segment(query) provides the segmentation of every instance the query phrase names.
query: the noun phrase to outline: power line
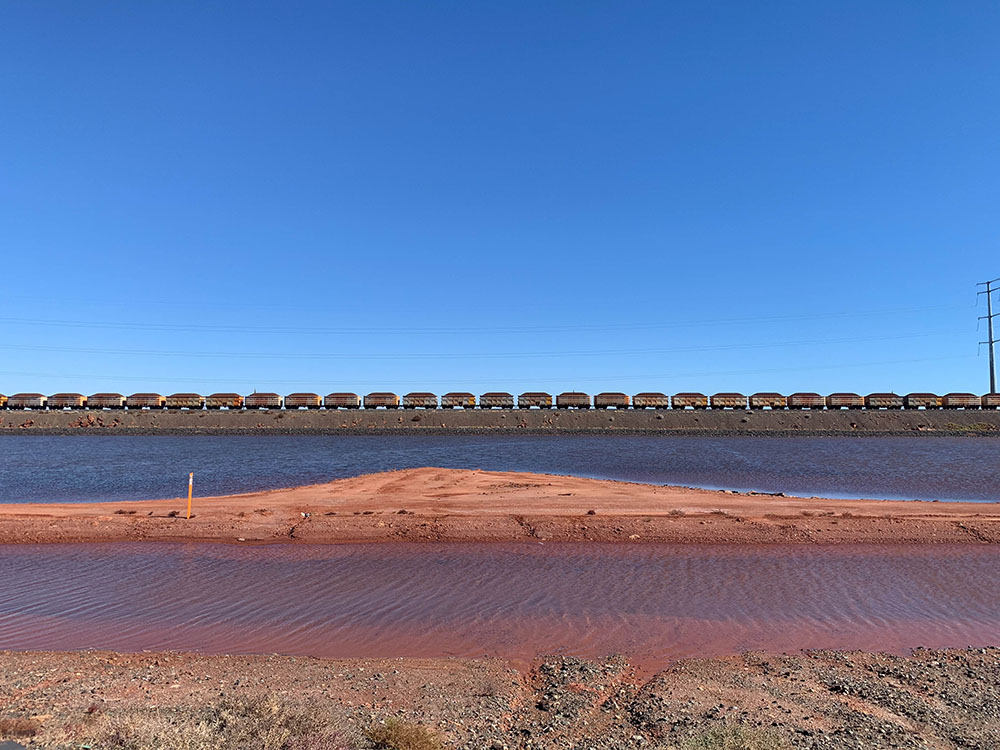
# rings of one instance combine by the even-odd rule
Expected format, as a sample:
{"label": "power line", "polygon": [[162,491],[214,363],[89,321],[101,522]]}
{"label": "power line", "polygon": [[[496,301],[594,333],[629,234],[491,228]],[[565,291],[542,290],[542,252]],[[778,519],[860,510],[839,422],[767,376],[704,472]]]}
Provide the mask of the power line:
{"label": "power line", "polygon": [[966,306],[944,305],[891,308],[825,313],[707,319],[692,321],[664,321],[653,323],[625,324],[579,324],[524,326],[411,327],[369,326],[354,327],[266,326],[242,324],[196,324],[140,323],[116,321],[88,321],[10,317],[0,318],[0,323],[11,325],[74,328],[103,329],[190,333],[218,333],[338,335],[482,335],[489,334],[558,333],[574,331],[594,331],[655,330],[679,328],[699,328],[742,323],[751,324],[759,323],[880,317],[890,314],[908,314],[929,310],[962,309]]}
{"label": "power line", "polygon": [[[443,380],[420,380],[423,385],[448,386],[480,384],[487,386],[499,384],[527,383],[549,383],[557,385],[575,381],[603,382],[646,381],[721,376],[734,376],[857,369],[876,366],[974,359],[974,355],[953,355],[953,356],[859,362],[843,364],[810,366],[793,368],[783,367],[723,371],[717,370],[629,375],[614,375],[582,376],[577,373],[567,376],[500,378],[491,377],[483,378],[456,376]],[[223,378],[179,378],[121,375],[100,375],[77,373],[55,373],[0,370],[2,376],[32,377],[49,379],[60,378],[77,378],[83,380],[156,383],[164,384],[171,383],[183,384],[187,383],[220,384],[234,387],[241,382],[252,386],[258,380],[266,380],[269,385],[316,386],[321,382],[329,386],[336,384],[347,387],[364,385],[384,387],[388,378],[376,381],[352,379],[346,380],[330,380],[317,377],[306,380],[297,380],[262,378],[242,379],[237,377]]]}
{"label": "power line", "polygon": [[989,281],[981,282],[976,286],[985,286],[986,289],[976,294],[986,294],[987,306],[987,316],[980,316],[980,320],[986,319],[988,326],[988,341],[983,343],[987,344],[989,352],[990,388],[990,393],[997,393],[995,362],[993,317],[1000,315],[1000,312],[994,314],[992,310],[992,294],[994,290],[993,285],[1000,282],[1000,277]]}
{"label": "power line", "polygon": [[659,348],[545,351],[428,353],[370,354],[203,351],[123,349],[86,347],[66,347],[39,345],[0,344],[0,350],[134,356],[179,357],[217,359],[309,360],[360,361],[529,359],[599,356],[628,356],[764,349],[822,344],[826,345],[920,339],[955,335],[951,330],[886,336],[862,337],[847,337],[755,343],[744,342]]}

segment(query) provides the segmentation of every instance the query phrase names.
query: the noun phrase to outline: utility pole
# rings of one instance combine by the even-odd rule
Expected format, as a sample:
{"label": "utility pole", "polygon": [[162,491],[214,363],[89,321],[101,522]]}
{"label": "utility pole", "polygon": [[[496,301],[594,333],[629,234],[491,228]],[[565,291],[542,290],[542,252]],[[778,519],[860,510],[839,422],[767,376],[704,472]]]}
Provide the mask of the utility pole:
{"label": "utility pole", "polygon": [[985,294],[987,301],[987,315],[979,318],[987,320],[988,330],[988,341],[982,343],[988,344],[989,352],[990,384],[990,393],[997,393],[994,346],[995,342],[993,324],[993,317],[1000,316],[1000,312],[993,314],[992,307],[992,294],[995,290],[994,286],[1000,282],[1000,278],[989,281],[979,283],[978,286],[986,286],[985,290],[979,292],[976,294]]}

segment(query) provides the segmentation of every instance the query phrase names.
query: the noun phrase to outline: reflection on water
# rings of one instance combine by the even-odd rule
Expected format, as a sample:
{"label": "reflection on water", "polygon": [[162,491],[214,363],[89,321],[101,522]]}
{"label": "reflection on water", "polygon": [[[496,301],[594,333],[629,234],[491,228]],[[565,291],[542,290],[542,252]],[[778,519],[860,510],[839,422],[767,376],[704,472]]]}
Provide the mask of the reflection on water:
{"label": "reflection on water", "polygon": [[544,472],[648,482],[849,498],[971,500],[1000,501],[1000,439],[928,437],[803,438],[606,436],[402,436],[0,436],[0,502],[174,498],[186,492],[187,472],[195,471],[198,494],[205,496],[306,484],[383,470],[427,466]]}
{"label": "reflection on water", "polygon": [[726,654],[747,650],[787,651],[805,648],[856,648],[897,651],[921,645],[933,647],[1000,644],[1000,551],[992,547],[951,546],[879,548],[871,546],[810,548],[792,545],[771,547],[566,544],[424,544],[240,547],[219,545],[115,545],[0,546],[0,649],[201,650],[211,652],[278,652],[329,657],[495,655],[524,661],[540,653],[567,653],[598,658],[617,651],[654,666],[679,657]]}

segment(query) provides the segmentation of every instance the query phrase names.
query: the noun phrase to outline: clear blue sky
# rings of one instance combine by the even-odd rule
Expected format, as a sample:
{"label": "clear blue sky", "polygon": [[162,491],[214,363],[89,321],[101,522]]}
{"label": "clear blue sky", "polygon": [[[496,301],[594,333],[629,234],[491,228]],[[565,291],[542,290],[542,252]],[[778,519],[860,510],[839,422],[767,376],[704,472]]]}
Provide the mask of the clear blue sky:
{"label": "clear blue sky", "polygon": [[987,390],[987,367],[974,284],[1000,275],[1000,6],[994,3],[610,2],[7,2],[0,14],[0,391],[434,390],[852,390]]}

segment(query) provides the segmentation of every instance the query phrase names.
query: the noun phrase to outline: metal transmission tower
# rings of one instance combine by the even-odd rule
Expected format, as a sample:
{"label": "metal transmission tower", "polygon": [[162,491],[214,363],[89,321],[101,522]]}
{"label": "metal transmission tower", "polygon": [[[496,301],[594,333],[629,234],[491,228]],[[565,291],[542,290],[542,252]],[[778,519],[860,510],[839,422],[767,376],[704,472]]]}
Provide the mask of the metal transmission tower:
{"label": "metal transmission tower", "polygon": [[980,320],[987,319],[988,331],[988,341],[980,343],[987,344],[989,349],[990,389],[990,393],[997,393],[994,346],[995,342],[993,324],[993,317],[1000,316],[1000,312],[993,314],[992,305],[992,293],[998,289],[994,286],[1000,282],[1000,278],[989,281],[979,283],[978,286],[986,286],[985,290],[979,292],[976,294],[985,294],[987,301],[987,316],[980,316]]}

